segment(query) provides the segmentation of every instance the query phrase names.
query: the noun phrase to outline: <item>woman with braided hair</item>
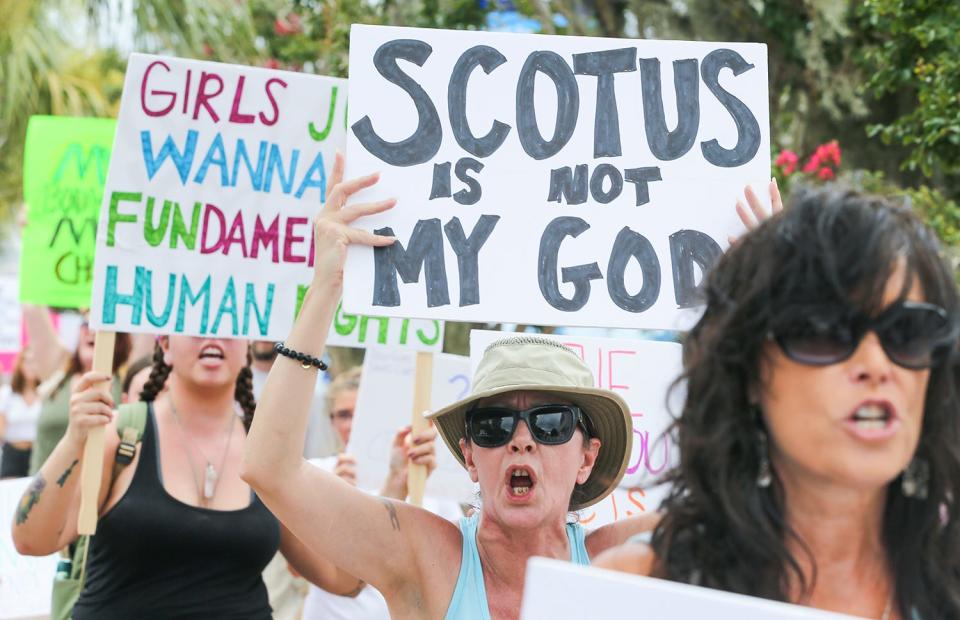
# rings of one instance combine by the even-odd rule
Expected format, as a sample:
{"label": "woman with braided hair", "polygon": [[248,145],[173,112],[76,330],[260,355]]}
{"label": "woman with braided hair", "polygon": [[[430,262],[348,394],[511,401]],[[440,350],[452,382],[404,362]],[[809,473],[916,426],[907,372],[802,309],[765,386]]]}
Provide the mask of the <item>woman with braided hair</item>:
{"label": "woman with braided hair", "polygon": [[147,404],[147,421],[134,459],[113,478],[120,440],[116,429],[114,402],[103,374],[88,372],[73,391],[68,431],[38,474],[39,486],[34,497],[26,497],[14,527],[14,540],[20,553],[45,556],[75,540],[80,496],[79,472],[75,470],[90,428],[107,425],[97,532],[91,543],[84,587],[73,610],[73,618],[270,618],[271,610],[260,573],[279,549],[298,572],[315,584],[335,593],[348,594],[358,589],[358,581],[308,550],[277,521],[239,474],[245,438],[255,410],[247,341],[171,336],[158,339],[150,376],[140,395]]}

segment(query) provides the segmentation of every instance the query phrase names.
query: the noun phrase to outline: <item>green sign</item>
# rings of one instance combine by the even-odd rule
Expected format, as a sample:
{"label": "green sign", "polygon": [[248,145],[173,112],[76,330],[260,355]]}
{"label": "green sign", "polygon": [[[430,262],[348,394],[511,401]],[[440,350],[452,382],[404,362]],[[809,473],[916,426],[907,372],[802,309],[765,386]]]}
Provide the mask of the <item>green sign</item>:
{"label": "green sign", "polygon": [[20,301],[63,308],[87,308],[90,304],[97,225],[116,124],[114,119],[35,116],[30,119],[27,132],[23,171],[25,200],[27,207],[27,224],[23,232],[20,268]]}

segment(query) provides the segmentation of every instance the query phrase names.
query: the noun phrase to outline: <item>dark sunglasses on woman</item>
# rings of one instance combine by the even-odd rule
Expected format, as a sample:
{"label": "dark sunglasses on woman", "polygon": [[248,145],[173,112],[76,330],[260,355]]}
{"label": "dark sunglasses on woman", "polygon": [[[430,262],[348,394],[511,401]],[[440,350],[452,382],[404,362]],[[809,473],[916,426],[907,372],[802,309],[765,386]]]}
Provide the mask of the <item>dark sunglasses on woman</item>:
{"label": "dark sunglasses on woman", "polygon": [[526,423],[534,440],[543,445],[559,445],[569,441],[579,424],[588,438],[592,435],[588,427],[587,418],[581,409],[575,405],[561,404],[547,404],[520,411],[506,407],[476,407],[466,414],[466,434],[477,447],[492,448],[502,446],[510,441],[521,419]]}
{"label": "dark sunglasses on woman", "polygon": [[799,313],[796,319],[772,330],[768,336],[774,340],[789,359],[802,364],[817,366],[824,366],[842,362],[853,355],[862,339],[869,330],[875,332],[884,351],[893,363],[911,370],[926,369],[938,364],[955,345],[957,333],[945,310],[937,305],[920,302],[904,301],[892,305],[876,316],[852,315],[842,311],[825,312],[814,309],[805,313]]}

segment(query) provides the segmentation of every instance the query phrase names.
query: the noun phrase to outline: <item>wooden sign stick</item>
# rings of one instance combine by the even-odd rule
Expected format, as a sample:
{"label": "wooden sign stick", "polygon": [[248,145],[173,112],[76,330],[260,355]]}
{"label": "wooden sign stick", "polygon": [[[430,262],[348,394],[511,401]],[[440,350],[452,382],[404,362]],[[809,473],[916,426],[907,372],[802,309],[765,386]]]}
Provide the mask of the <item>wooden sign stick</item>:
{"label": "wooden sign stick", "polygon": [[[412,434],[425,430],[428,426],[428,421],[423,417],[423,413],[431,408],[431,400],[433,369],[433,354],[429,352],[418,352],[416,356],[415,377],[412,422]],[[423,503],[424,490],[428,472],[426,466],[410,464],[408,468],[407,482],[408,488],[408,503],[421,507]]]}
{"label": "wooden sign stick", "polygon": [[[78,518],[78,534],[83,535],[95,535],[98,518],[98,505],[103,466],[105,427],[99,426],[90,430],[84,448],[81,470],[81,499]],[[93,370],[111,376],[113,372],[113,362],[116,332],[97,331],[95,339]]]}

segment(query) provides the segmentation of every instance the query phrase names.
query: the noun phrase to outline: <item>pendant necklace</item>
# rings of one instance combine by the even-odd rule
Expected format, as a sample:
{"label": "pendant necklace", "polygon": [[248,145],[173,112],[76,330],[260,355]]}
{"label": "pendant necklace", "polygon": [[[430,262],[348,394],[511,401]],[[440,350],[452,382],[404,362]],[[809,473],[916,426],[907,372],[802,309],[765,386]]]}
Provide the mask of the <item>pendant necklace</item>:
{"label": "pendant necklace", "polygon": [[228,436],[220,463],[219,468],[215,468],[213,464],[193,441],[183,425],[172,399],[168,397],[168,401],[175,421],[181,433],[186,440],[201,456],[207,462],[204,468],[203,483],[202,488],[196,473],[196,469],[190,450],[185,444],[184,447],[202,506],[206,505],[214,496],[219,479],[222,472],[232,439],[234,425],[237,417],[236,413],[231,413],[227,431]]}

